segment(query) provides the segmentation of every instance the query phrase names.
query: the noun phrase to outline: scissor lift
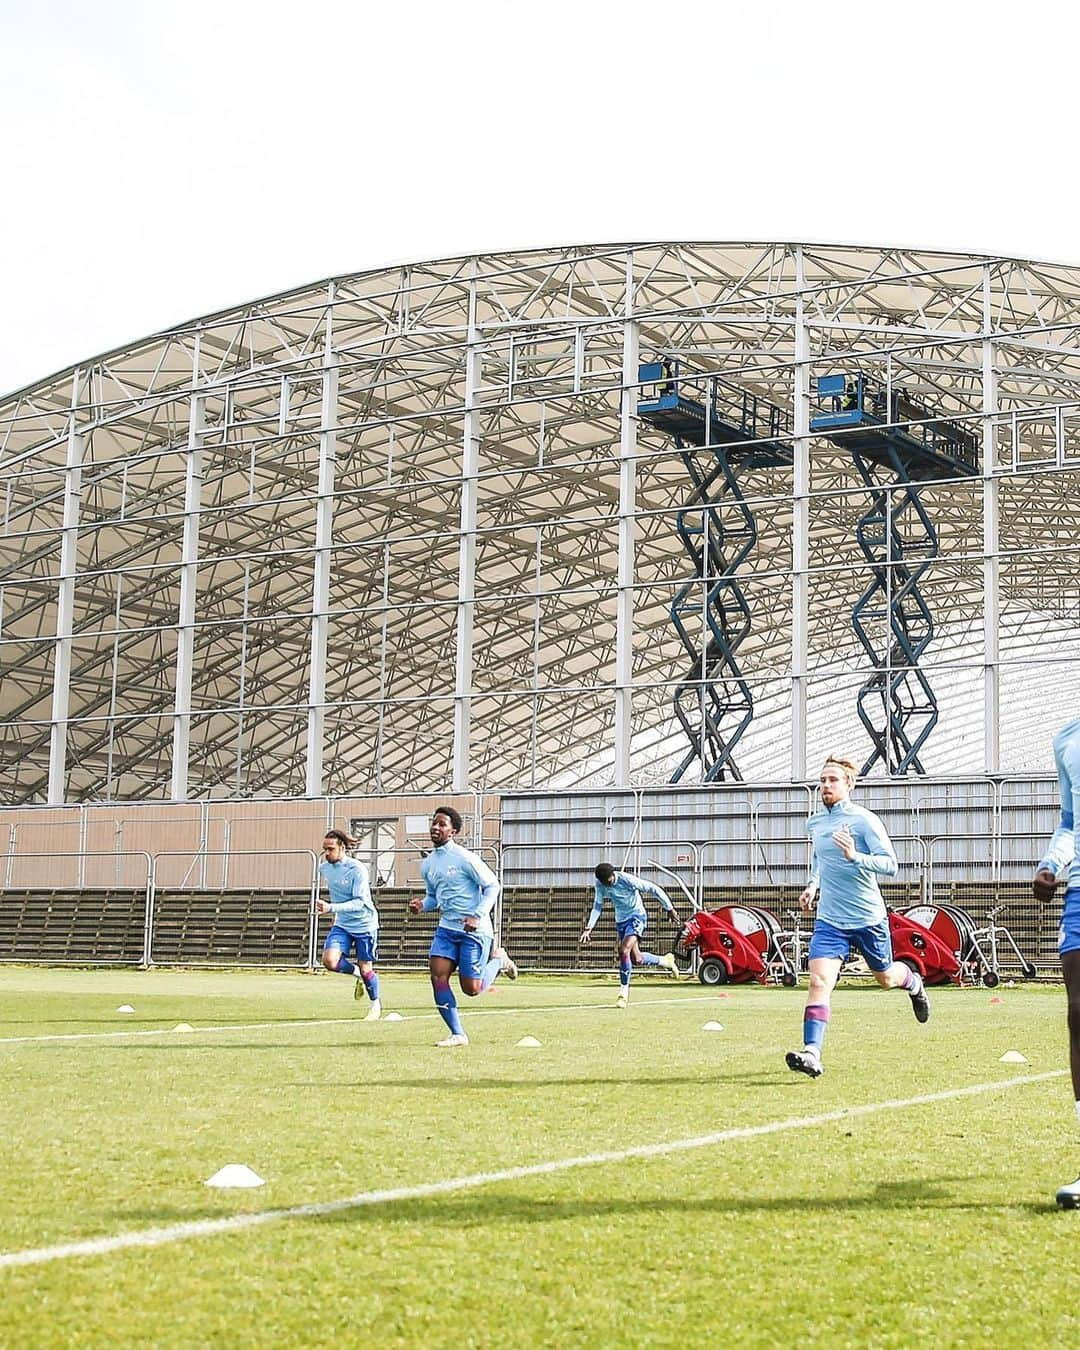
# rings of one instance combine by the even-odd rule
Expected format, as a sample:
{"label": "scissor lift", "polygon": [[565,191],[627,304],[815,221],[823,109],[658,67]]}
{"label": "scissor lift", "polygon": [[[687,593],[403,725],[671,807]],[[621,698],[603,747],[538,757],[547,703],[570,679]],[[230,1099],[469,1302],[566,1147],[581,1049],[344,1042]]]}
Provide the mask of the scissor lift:
{"label": "scissor lift", "polygon": [[[924,481],[975,476],[978,472],[978,437],[954,421],[937,419],[902,390],[890,389],[881,380],[858,371],[820,376],[815,383],[820,412],[811,418],[809,428],[850,453],[866,486],[876,489],[856,527],[857,542],[871,567],[871,581],[852,609],[852,626],[874,669],[858,693],[858,714],[872,742],[874,750],[861,769],[864,775],[880,760],[890,774],[925,773],[918,755],[939,717],[936,696],[919,662],[934,636],[934,619],[919,584],[938,553],[938,536],[921,496]],[[883,642],[879,633],[887,618],[889,638]]]}
{"label": "scissor lift", "polygon": [[[640,365],[638,417],[674,439],[694,488],[689,503],[676,514],[676,531],[694,567],[694,576],[675,593],[669,613],[690,662],[676,687],[672,706],[690,746],[669,781],[678,783],[694,762],[700,759],[703,781],[742,780],[732,752],[753,717],[753,696],[735,654],[751,628],[750,606],[737,574],[758,540],[754,517],[739,484],[739,475],[749,468],[792,464],[791,446],[778,438],[790,432],[790,416],[786,411],[715,375],[681,373],[680,362],[663,360]],[[703,470],[696,450],[704,449],[713,457]],[[699,631],[703,610],[708,638],[703,642]]]}

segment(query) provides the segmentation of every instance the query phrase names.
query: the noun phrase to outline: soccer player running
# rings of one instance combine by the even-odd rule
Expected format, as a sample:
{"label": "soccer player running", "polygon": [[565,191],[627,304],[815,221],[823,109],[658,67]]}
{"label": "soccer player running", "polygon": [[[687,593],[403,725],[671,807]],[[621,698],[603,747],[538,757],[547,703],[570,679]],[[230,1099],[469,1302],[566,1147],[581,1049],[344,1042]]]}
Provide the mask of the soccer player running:
{"label": "soccer player running", "polygon": [[[1058,945],[1066,991],[1071,1077],[1077,1118],[1080,1122],[1080,831],[1075,826],[1080,809],[1080,718],[1068,723],[1056,736],[1053,743],[1060,788],[1060,819],[1033,878],[1033,893],[1040,902],[1053,899],[1059,873],[1068,866],[1067,879]],[[1080,1181],[1080,1177],[1058,1190],[1055,1200],[1063,1208],[1080,1208]]]}
{"label": "soccer player running", "polygon": [[617,871],[610,863],[600,863],[595,867],[594,903],[579,940],[583,944],[588,944],[606,900],[610,900],[614,909],[618,946],[620,986],[617,1001],[617,1008],[625,1008],[629,1000],[632,965],[659,967],[677,975],[678,971],[674,956],[670,953],[660,956],[641,950],[640,939],[647,926],[648,919],[642,896],[649,895],[657,898],[672,924],[678,924],[678,916],[670,899],[661,887],[630,874]]}
{"label": "soccer player running", "polygon": [[[359,1001],[366,992],[371,1004],[364,1021],[377,1021],[381,1015],[379,980],[376,970],[379,917],[370,892],[367,870],[362,863],[348,855],[347,850],[357,842],[340,830],[327,831],[323,844],[324,860],[318,867],[327,884],[330,900],[316,899],[316,907],[320,913],[334,912],[333,923],[325,941],[322,956],[323,965],[329,970],[355,977],[354,997]],[[349,958],[355,948],[355,962]]]}
{"label": "soccer player running", "polygon": [[857,777],[853,762],[829,756],[818,779],[823,808],[808,820],[807,827],[813,849],[810,881],[798,899],[802,911],[812,913],[816,900],[817,914],[809,947],[809,991],[804,1013],[802,1050],[786,1054],[787,1067],[815,1078],[822,1074],[822,1049],[829,1020],[831,996],[843,962],[853,948],[861,952],[880,987],[902,989],[909,994],[916,1019],[925,1024],[931,1011],[920,975],[903,963],[894,961],[886,910],[876,877],[897,875],[897,858],[882,822],[874,813],[849,801]]}
{"label": "soccer player running", "polygon": [[494,933],[490,915],[501,889],[496,876],[481,858],[459,844],[455,838],[463,826],[459,813],[451,807],[438,806],[432,816],[429,832],[434,848],[423,860],[420,871],[426,886],[426,896],[411,899],[408,906],[414,914],[439,909],[442,914],[429,952],[429,966],[435,1004],[450,1033],[436,1044],[442,1049],[469,1045],[462,1025],[450,979],[456,967],[462,993],[472,998],[488,990],[501,972],[515,980],[519,971],[502,947],[494,947]]}

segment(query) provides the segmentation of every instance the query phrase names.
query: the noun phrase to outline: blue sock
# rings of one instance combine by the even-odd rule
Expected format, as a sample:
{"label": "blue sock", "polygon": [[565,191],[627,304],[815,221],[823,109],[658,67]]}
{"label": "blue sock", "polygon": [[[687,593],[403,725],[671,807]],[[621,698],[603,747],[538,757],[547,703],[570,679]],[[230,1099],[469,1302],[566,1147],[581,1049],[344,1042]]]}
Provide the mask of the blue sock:
{"label": "blue sock", "polygon": [[487,962],[483,968],[481,986],[481,991],[486,992],[491,986],[501,971],[502,965],[501,959],[492,957]]}
{"label": "blue sock", "polygon": [[629,958],[620,958],[619,973],[619,977],[621,986],[628,989],[631,977],[632,964]]}
{"label": "blue sock", "polygon": [[433,981],[434,999],[439,1012],[450,1032],[456,1035],[464,1034],[457,1007],[456,1000],[448,979],[440,978]]}
{"label": "blue sock", "polygon": [[824,1040],[830,1015],[830,1009],[828,1005],[809,1005],[805,1008],[803,1028],[804,1046],[816,1048],[820,1055]]}
{"label": "blue sock", "polygon": [[373,970],[361,973],[369,999],[375,1001],[379,999],[379,979],[377,973]]}
{"label": "blue sock", "polygon": [[339,973],[351,975],[355,974],[357,967],[349,958],[342,954],[335,973]]}
{"label": "blue sock", "polygon": [[649,952],[641,952],[642,962],[646,966],[658,966],[661,964],[659,956]]}

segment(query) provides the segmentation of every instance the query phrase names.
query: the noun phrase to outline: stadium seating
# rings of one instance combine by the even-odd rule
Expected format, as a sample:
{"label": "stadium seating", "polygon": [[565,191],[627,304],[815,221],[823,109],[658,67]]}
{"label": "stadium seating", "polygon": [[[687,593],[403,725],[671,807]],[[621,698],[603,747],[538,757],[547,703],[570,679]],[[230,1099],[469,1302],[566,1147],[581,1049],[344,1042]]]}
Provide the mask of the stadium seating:
{"label": "stadium seating", "polygon": [[[284,890],[238,889],[217,890],[167,889],[154,894],[150,956],[153,964],[306,966],[316,963],[331,919],[320,915],[313,953],[310,944],[310,894],[306,889]],[[145,892],[140,889],[7,890],[0,897],[0,961],[59,961],[77,964],[141,963],[144,956]],[[615,932],[610,910],[604,913],[588,946],[577,941],[592,901],[587,887],[508,887],[502,898],[502,941],[523,970],[606,973],[614,968]],[[932,903],[961,908],[981,927],[995,906],[1026,958],[1044,974],[1057,975],[1057,906],[1034,903],[1028,883],[937,882]],[[410,915],[406,904],[415,890],[383,888],[376,896],[380,911],[380,963],[389,968],[424,969],[435,915]],[[768,909],[789,928],[800,887],[748,885],[705,886],[701,901],[707,909],[740,904]],[[918,881],[883,883],[882,890],[889,907],[905,908],[925,902]],[[645,945],[659,952],[670,950],[676,931],[653,913]],[[1011,954],[1001,951],[1001,966],[1008,972]]]}
{"label": "stadium seating", "polygon": [[6,890],[0,901],[0,959],[28,962],[46,961],[85,964],[123,963],[138,964],[143,956],[146,898],[145,890],[26,890]]}

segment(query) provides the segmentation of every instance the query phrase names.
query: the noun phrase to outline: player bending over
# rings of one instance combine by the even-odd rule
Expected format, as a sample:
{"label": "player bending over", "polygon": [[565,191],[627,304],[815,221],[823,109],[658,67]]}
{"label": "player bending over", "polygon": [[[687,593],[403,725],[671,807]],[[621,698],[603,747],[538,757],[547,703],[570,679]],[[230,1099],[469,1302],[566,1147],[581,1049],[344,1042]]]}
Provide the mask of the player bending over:
{"label": "player bending over", "polygon": [[610,900],[614,908],[618,946],[620,986],[616,1006],[624,1009],[628,1004],[632,966],[637,965],[660,967],[678,975],[675,959],[671,952],[661,956],[641,950],[640,939],[647,926],[648,919],[642,896],[649,895],[656,897],[673,925],[679,922],[674,906],[664,890],[659,886],[630,874],[617,871],[610,863],[600,863],[595,867],[594,903],[579,939],[582,944],[589,943],[594,928],[602,912],[605,900]]}
{"label": "player bending over", "polygon": [[[372,1003],[364,1021],[374,1021],[380,1018],[379,978],[375,970],[379,917],[370,892],[367,870],[362,863],[346,853],[357,842],[341,831],[335,829],[327,832],[323,844],[324,860],[319,866],[319,872],[326,881],[331,901],[316,899],[316,906],[320,913],[334,912],[333,924],[326,938],[322,955],[323,965],[329,970],[355,977],[354,998],[361,999],[365,990]],[[349,957],[354,948],[356,963]]]}
{"label": "player bending over", "polygon": [[426,885],[425,898],[415,897],[408,904],[413,914],[438,909],[442,912],[429,952],[429,968],[435,1003],[450,1035],[437,1043],[442,1049],[468,1045],[449,979],[457,968],[461,991],[470,998],[487,991],[501,972],[516,980],[518,970],[503,948],[494,946],[494,934],[490,915],[501,888],[495,876],[483,860],[456,842],[455,836],[462,829],[462,819],[454,808],[440,806],[433,812],[429,832],[434,848],[423,860],[420,871]]}
{"label": "player bending over", "polygon": [[822,1048],[830,1015],[831,996],[843,962],[853,948],[861,952],[881,988],[902,989],[909,994],[916,1020],[926,1023],[931,1012],[921,977],[902,962],[894,962],[886,910],[876,877],[897,875],[897,857],[882,823],[875,814],[849,801],[857,773],[853,762],[829,756],[818,779],[823,808],[807,821],[812,848],[812,867],[808,885],[798,899],[803,912],[812,912],[817,898],[817,914],[809,947],[809,989],[803,1024],[804,1048],[785,1055],[788,1068],[815,1077],[822,1075]]}
{"label": "player bending over", "polygon": [[[1036,898],[1043,901],[1052,900],[1060,871],[1068,865],[1066,890],[1058,946],[1066,989],[1071,1078],[1077,1118],[1080,1122],[1080,832],[1076,828],[1077,815],[1080,810],[1080,718],[1067,724],[1058,734],[1053,743],[1060,785],[1060,820],[1033,879],[1033,890]],[[1061,1208],[1080,1208],[1080,1182],[1080,1177],[1057,1191],[1056,1199]]]}

